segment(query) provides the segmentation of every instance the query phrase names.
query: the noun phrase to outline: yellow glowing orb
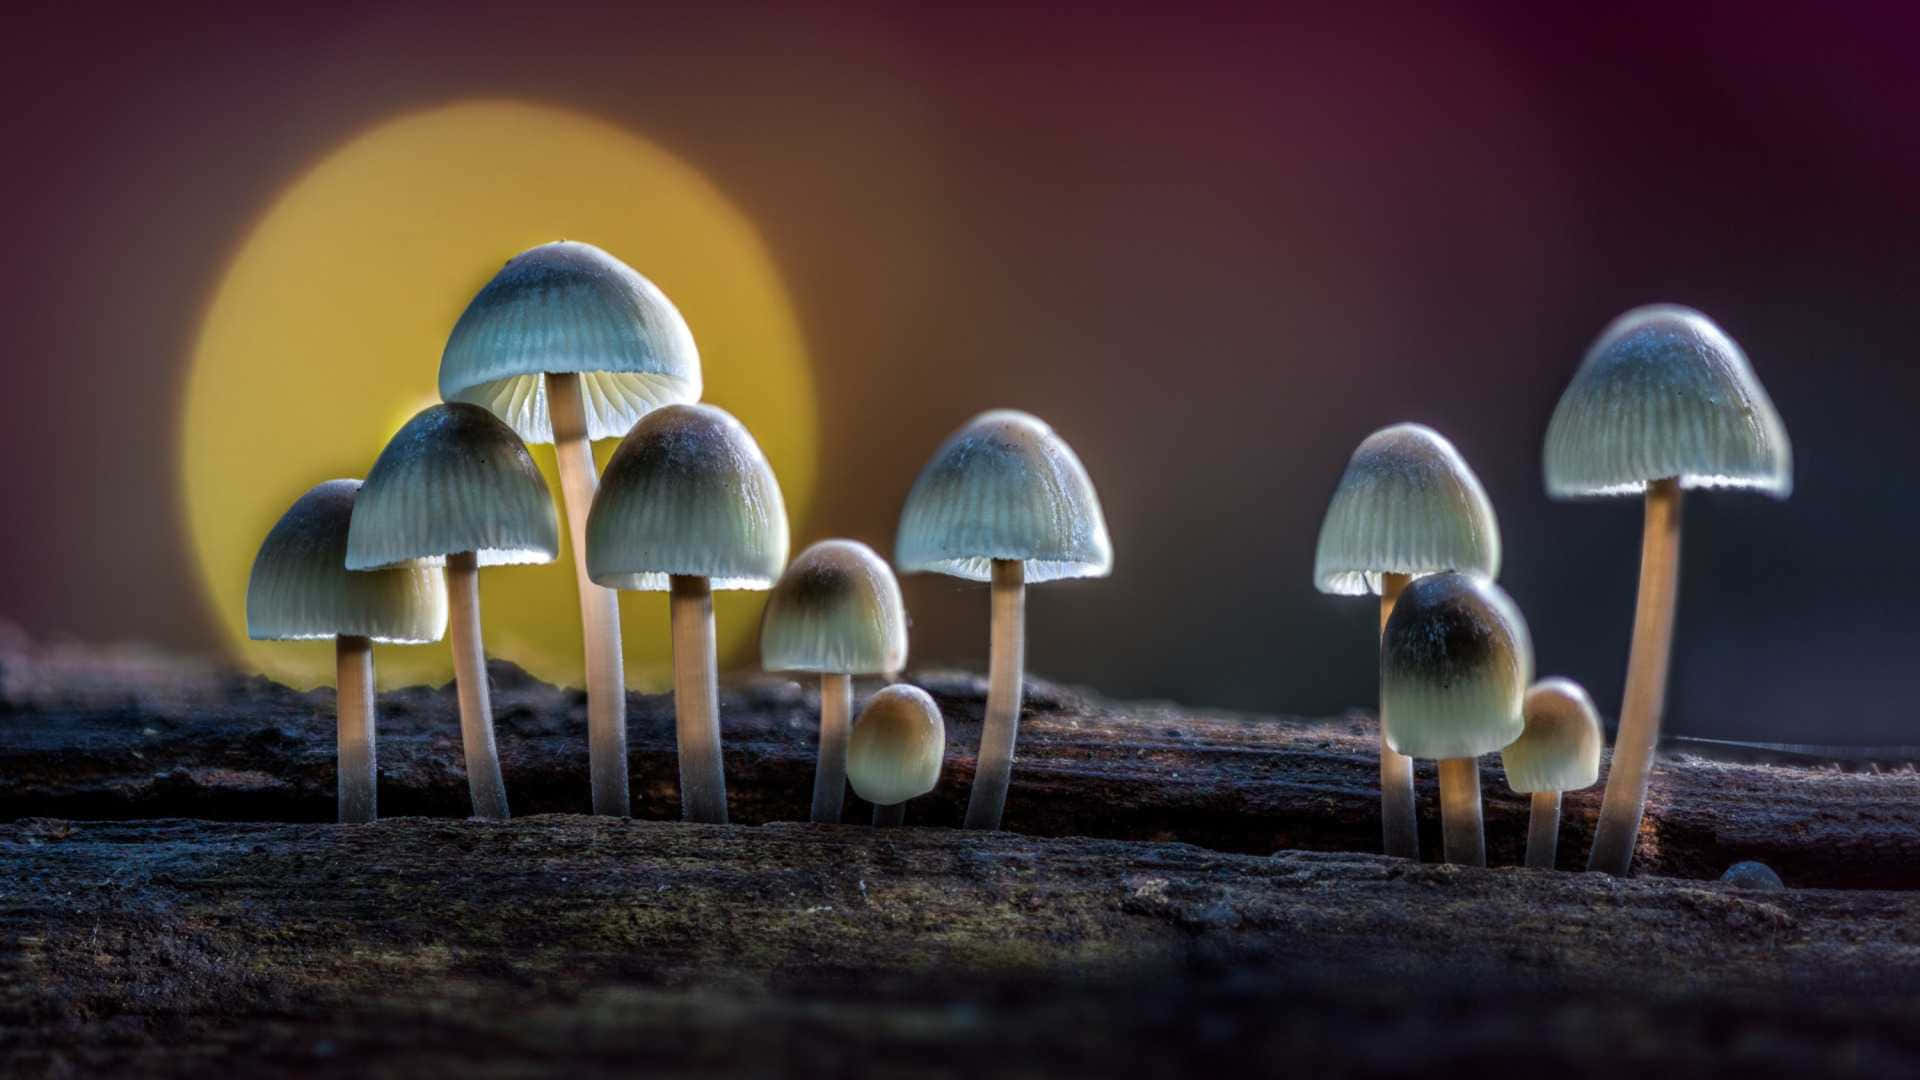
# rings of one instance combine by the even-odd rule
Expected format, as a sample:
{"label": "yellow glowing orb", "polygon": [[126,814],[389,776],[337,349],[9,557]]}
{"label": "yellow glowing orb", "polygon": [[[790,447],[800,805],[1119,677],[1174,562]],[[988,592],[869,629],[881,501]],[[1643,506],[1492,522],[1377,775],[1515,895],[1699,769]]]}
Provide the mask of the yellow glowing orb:
{"label": "yellow glowing orb", "polygon": [[[748,219],[696,169],[629,131],[576,113],[518,103],[476,101],[412,113],[382,124],[333,151],[290,185],[247,235],[208,305],[186,386],[179,463],[191,539],[205,587],[239,660],[299,686],[332,681],[332,649],[327,643],[251,642],[245,637],[244,596],[253,553],[276,519],[301,492],[323,479],[363,475],[389,436],[412,412],[435,401],[437,366],[446,337],[468,300],[515,252],[555,239],[586,240],[611,252],[657,283],[683,312],[701,349],[706,400],[732,412],[755,434],[779,478],[798,535],[815,483],[818,420],[809,364],[796,315],[771,258]],[[581,683],[581,631],[570,554],[563,536],[561,561],[548,566],[489,568],[480,579],[487,649],[555,682]],[[622,595],[624,646],[633,685],[660,689],[669,667],[668,617],[663,593]],[[750,662],[763,593],[719,593],[715,613],[723,656]],[[452,668],[444,645],[382,648],[376,656],[383,686],[445,680]],[[558,498],[551,447],[532,448]],[[602,440],[596,447],[603,465],[618,440]]]}

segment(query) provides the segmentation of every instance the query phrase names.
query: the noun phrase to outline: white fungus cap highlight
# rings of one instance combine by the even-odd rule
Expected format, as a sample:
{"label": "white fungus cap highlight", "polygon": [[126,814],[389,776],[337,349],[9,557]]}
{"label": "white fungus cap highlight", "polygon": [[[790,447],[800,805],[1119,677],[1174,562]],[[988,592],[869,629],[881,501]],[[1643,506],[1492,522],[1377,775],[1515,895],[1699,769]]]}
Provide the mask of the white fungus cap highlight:
{"label": "white fungus cap highlight", "polygon": [[697,401],[703,389],[699,356],[691,333],[679,311],[659,288],[607,252],[588,244],[563,241],[532,248],[512,258],[474,297],[452,330],[441,360],[438,386],[444,400],[469,402],[489,409],[530,443],[552,443],[553,437],[546,399],[545,373],[580,373],[589,439],[619,437],[650,410],[665,404]]}
{"label": "white fungus cap highlight", "polygon": [[1108,575],[1112,565],[1111,545],[1100,504],[1089,477],[1070,447],[1044,421],[1015,410],[996,410],[980,414],[947,439],[918,476],[907,498],[896,539],[896,563],[905,572],[929,571],[977,581],[989,580],[994,560],[1022,561],[1027,582]]}
{"label": "white fungus cap highlight", "polygon": [[768,589],[783,570],[789,547],[788,524],[782,495],[770,466],[754,439],[735,417],[711,405],[677,404],[655,409],[634,426],[609,460],[585,527],[589,577],[603,587],[647,591],[666,591],[673,575],[706,577],[712,589]]}
{"label": "white fungus cap highlight", "polygon": [[269,532],[253,562],[246,599],[249,638],[257,640],[299,640],[363,635],[377,642],[415,644],[440,640],[445,631],[448,611],[444,580],[439,572],[419,565],[353,573],[344,562],[359,479],[340,479],[319,484],[297,499]]}
{"label": "white fungus cap highlight", "polygon": [[767,598],[760,635],[762,666],[769,671],[802,671],[856,675],[898,672],[904,666],[907,652],[906,616],[898,584],[889,566],[865,544],[847,540],[826,540],[807,547],[786,569]]}
{"label": "white fungus cap highlight", "polygon": [[1371,434],[1354,452],[1330,502],[1319,537],[1314,576],[1319,591],[1345,595],[1379,594],[1385,572],[1416,576],[1452,570],[1497,579],[1501,558],[1501,539],[1493,508],[1477,477],[1453,445],[1434,430],[1417,424],[1399,424]]}
{"label": "white fungus cap highlight", "polygon": [[1506,747],[1523,733],[1523,696],[1533,674],[1532,644],[1526,622],[1510,598],[1494,584],[1470,575],[1450,572],[1417,579],[1403,591],[1382,635],[1380,668],[1382,725],[1389,748],[1415,758],[1442,760],[1477,757]]}
{"label": "white fungus cap highlight", "polygon": [[361,570],[412,562],[442,564],[446,555],[473,552],[479,566],[553,562],[558,550],[557,516],[550,491],[522,440],[504,423],[479,406],[455,403],[432,406],[418,413],[393,436],[372,467],[355,500],[346,558],[348,569]]}
{"label": "white fungus cap highlight", "polygon": [[1556,498],[1641,494],[1651,481],[1676,477],[1683,488],[1729,488],[1753,490],[1781,498],[1790,496],[1793,480],[1791,445],[1781,420],[1740,347],[1704,314],[1678,305],[1654,305],[1631,310],[1611,323],[1593,344],[1555,410],[1547,432],[1544,460],[1547,493]]}
{"label": "white fungus cap highlight", "polygon": [[847,777],[858,797],[879,806],[891,806],[930,792],[937,785],[944,760],[945,725],[937,704],[923,689],[897,683],[879,690],[858,716],[852,728],[847,751]]}
{"label": "white fungus cap highlight", "polygon": [[1528,690],[1523,706],[1524,734],[1502,750],[1502,760],[1509,787],[1517,793],[1580,791],[1597,783],[1603,737],[1598,714],[1584,688],[1567,678],[1543,679]]}

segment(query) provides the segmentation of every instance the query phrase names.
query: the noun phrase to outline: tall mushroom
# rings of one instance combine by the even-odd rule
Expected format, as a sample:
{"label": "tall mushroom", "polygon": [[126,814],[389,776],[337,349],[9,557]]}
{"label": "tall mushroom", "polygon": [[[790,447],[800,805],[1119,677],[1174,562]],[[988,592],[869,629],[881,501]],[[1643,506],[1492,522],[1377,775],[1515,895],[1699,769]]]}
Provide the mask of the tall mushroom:
{"label": "tall mushroom", "polygon": [[788,566],[769,594],[761,627],[762,666],[769,671],[798,671],[820,673],[820,735],[810,820],[837,824],[841,818],[847,781],[847,744],[852,716],[852,675],[893,674],[904,666],[907,648],[906,618],[897,582],[889,566],[866,545],[848,540],[826,540],[807,547]]}
{"label": "tall mushroom", "polygon": [[1650,769],[1662,722],[1677,592],[1682,491],[1698,488],[1736,488],[1786,498],[1792,490],[1791,448],[1784,426],[1741,349],[1713,322],[1697,311],[1675,305],[1656,305],[1631,310],[1608,326],[1589,350],[1550,420],[1544,451],[1545,486],[1551,497],[1644,496],[1646,513],[1636,617],[1621,716],[1588,868],[1623,876],[1629,869],[1643,816]]}
{"label": "tall mushroom", "polygon": [[919,475],[906,500],[896,542],[896,563],[903,572],[935,572],[970,580],[991,582],[991,641],[988,692],[975,778],[964,823],[967,828],[999,829],[1009,786],[1021,704],[1024,657],[1025,584],[1066,578],[1107,576],[1112,566],[1111,545],[1099,501],[1085,469],[1064,440],[1038,418],[1014,410],[997,410],[980,414],[946,440]]}
{"label": "tall mushroom", "polygon": [[1602,740],[1598,716],[1586,691],[1573,680],[1558,677],[1542,680],[1529,689],[1523,703],[1524,731],[1520,737],[1501,751],[1503,767],[1509,787],[1515,792],[1532,796],[1525,864],[1531,868],[1552,869],[1556,863],[1562,792],[1585,789],[1597,782]]}
{"label": "tall mushroom", "polygon": [[430,569],[408,566],[367,573],[350,573],[344,565],[355,498],[362,482],[356,479],[337,479],[317,485],[295,501],[265,537],[252,566],[246,597],[248,635],[255,640],[335,639],[337,682],[337,811],[341,823],[372,822],[377,816],[377,769],[373,643],[419,644],[440,640],[447,625],[447,598],[441,577]]}
{"label": "tall mushroom", "polygon": [[1494,584],[1472,575],[1451,572],[1415,579],[1402,593],[1381,640],[1380,678],[1382,721],[1389,748],[1411,757],[1438,761],[1445,861],[1482,866],[1486,860],[1477,757],[1503,748],[1523,734],[1523,696],[1532,676],[1532,644],[1526,623],[1509,597]]}
{"label": "tall mushroom", "polygon": [[482,405],[505,421],[528,443],[553,443],[566,511],[582,614],[587,688],[592,807],[596,814],[627,816],[630,812],[623,670],[616,596],[594,585],[586,571],[585,522],[597,486],[590,440],[623,436],[644,414],[661,405],[697,401],[702,388],[699,358],[691,333],[677,309],[655,285],[601,249],[572,241],[533,247],[510,260],[471,301],[450,334],[438,373],[442,399]]}
{"label": "tall mushroom", "polygon": [[874,805],[873,826],[903,825],[906,801],[930,792],[937,785],[944,761],[945,735],[944,722],[936,702],[924,691],[911,685],[895,684],[882,688],[869,701],[854,724],[848,756],[847,775],[857,795]]}
{"label": "tall mushroom", "polygon": [[[1371,434],[1355,450],[1330,501],[1317,544],[1314,580],[1320,592],[1342,595],[1378,594],[1382,631],[1405,584],[1417,576],[1446,571],[1472,573],[1489,580],[1497,579],[1501,557],[1501,539],[1494,511],[1479,480],[1452,444],[1432,428],[1404,422]],[[1386,746],[1383,735],[1380,760],[1383,841],[1386,854],[1418,861],[1419,849],[1412,762]]]}
{"label": "tall mushroom", "polygon": [[770,466],[748,431],[731,415],[711,405],[667,405],[643,417],[621,443],[609,462],[586,524],[587,565],[593,581],[608,588],[670,592],[676,720],[683,818],[695,822],[726,823],[727,809],[718,717],[715,639],[711,593],[713,589],[767,590],[781,573],[788,553],[788,525],[782,496]]}
{"label": "tall mushroom", "polygon": [[465,760],[475,817],[505,819],[510,812],[496,747],[481,628],[478,567],[552,562],[558,551],[558,527],[551,494],[522,440],[507,425],[479,406],[456,403],[431,406],[415,415],[392,438],[374,463],[355,501],[345,563],[350,570],[373,570],[400,565],[443,565],[451,613],[451,636]]}

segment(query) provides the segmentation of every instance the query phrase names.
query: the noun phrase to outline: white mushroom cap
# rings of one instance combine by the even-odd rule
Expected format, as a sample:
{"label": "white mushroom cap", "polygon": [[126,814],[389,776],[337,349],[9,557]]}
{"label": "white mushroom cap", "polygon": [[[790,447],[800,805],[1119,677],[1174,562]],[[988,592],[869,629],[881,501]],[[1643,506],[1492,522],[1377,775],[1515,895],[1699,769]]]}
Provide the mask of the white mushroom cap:
{"label": "white mushroom cap", "polygon": [[1449,572],[1417,579],[1403,592],[1387,624],[1381,643],[1381,713],[1386,742],[1395,752],[1412,757],[1441,760],[1476,757],[1504,748],[1523,733],[1523,696],[1534,672],[1530,631],[1515,604],[1498,586],[1470,575]]}
{"label": "white mushroom cap", "polygon": [[1314,577],[1321,592],[1348,595],[1380,593],[1385,572],[1417,576],[1451,570],[1497,579],[1501,558],[1501,541],[1495,513],[1477,477],[1453,445],[1433,429],[1415,424],[1399,424],[1371,434],[1354,452],[1332,498],[1319,537]]}
{"label": "white mushroom cap", "polygon": [[989,580],[993,560],[1021,560],[1027,582],[1108,575],[1112,566],[1111,545],[1099,501],[1087,473],[1069,446],[1038,418],[1014,410],[996,410],[979,415],[947,439],[919,475],[907,499],[896,540],[896,562],[904,572],[930,571],[977,581]]}
{"label": "white mushroom cap", "polygon": [[585,526],[589,576],[602,587],[664,592],[672,575],[706,577],[712,589],[768,589],[786,563],[789,541],[785,506],[771,467],[750,434],[733,416],[708,404],[667,405],[646,415],[623,440],[608,463]]}
{"label": "white mushroom cap", "polygon": [[492,410],[529,443],[553,442],[544,377],[548,373],[581,373],[589,439],[620,437],[645,413],[663,404],[698,401],[703,385],[694,338],[679,312],[659,288],[607,252],[588,244],[562,241],[532,248],[514,257],[474,297],[454,327],[444,351],[439,372],[439,389],[444,400],[469,402]]}
{"label": "white mushroom cap", "polygon": [[904,666],[907,652],[906,618],[898,584],[889,566],[867,546],[851,540],[825,540],[807,548],[785,569],[766,601],[761,631],[762,665],[768,671],[804,671],[843,674],[875,674],[897,672]]}
{"label": "white mushroom cap", "polygon": [[414,562],[441,564],[447,555],[472,551],[479,565],[552,562],[558,551],[558,524],[551,493],[522,441],[507,425],[479,406],[457,403],[432,406],[415,415],[394,435],[373,465],[355,500],[346,558],[348,569],[361,570]]}
{"label": "white mushroom cap", "polygon": [[1520,737],[1502,750],[1502,760],[1509,787],[1517,793],[1580,791],[1598,782],[1602,740],[1601,723],[1585,688],[1568,678],[1543,679],[1528,690],[1523,707],[1525,730]]}
{"label": "white mushroom cap", "polygon": [[269,532],[253,562],[246,599],[249,638],[260,640],[297,640],[361,635],[378,642],[415,644],[440,640],[447,625],[448,609],[443,575],[429,568],[414,566],[353,573],[344,566],[349,531],[359,479],[340,479],[319,484],[297,499]]}
{"label": "white mushroom cap", "polygon": [[877,691],[853,724],[847,751],[847,777],[857,796],[876,805],[891,806],[930,792],[937,785],[944,760],[945,731],[943,719],[936,703],[924,690],[899,683]]}
{"label": "white mushroom cap", "polygon": [[1594,343],[1557,406],[1547,432],[1544,457],[1547,492],[1555,498],[1640,494],[1654,480],[1677,478],[1683,488],[1741,488],[1785,498],[1792,492],[1792,448],[1781,420],[1739,346],[1702,313],[1677,305],[1655,305],[1633,309],[1610,324]]}

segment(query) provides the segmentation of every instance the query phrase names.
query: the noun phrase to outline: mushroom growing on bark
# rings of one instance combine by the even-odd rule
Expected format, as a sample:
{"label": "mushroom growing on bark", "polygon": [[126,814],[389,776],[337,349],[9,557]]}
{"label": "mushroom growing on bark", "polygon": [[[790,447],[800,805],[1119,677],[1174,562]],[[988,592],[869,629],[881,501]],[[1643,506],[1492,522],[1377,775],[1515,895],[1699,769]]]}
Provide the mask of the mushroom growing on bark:
{"label": "mushroom growing on bark", "polygon": [[561,242],[534,247],[512,258],[472,300],[451,332],[440,364],[439,385],[442,399],[482,405],[509,424],[527,443],[553,443],[567,517],[582,615],[587,688],[592,807],[596,814],[629,815],[624,684],[616,596],[590,581],[585,551],[585,522],[597,486],[590,440],[621,437],[643,416],[661,405],[697,401],[702,390],[699,358],[691,333],[677,309],[655,285],[601,249],[583,243]]}
{"label": "mushroom growing on bark", "polygon": [[869,701],[854,724],[848,755],[848,777],[857,795],[874,805],[873,826],[903,825],[906,801],[930,792],[937,785],[944,760],[945,735],[943,719],[936,703],[923,689],[897,683],[879,690]]}
{"label": "mushroom growing on bark", "polygon": [[[1319,591],[1341,595],[1378,594],[1382,631],[1405,584],[1419,576],[1446,571],[1470,572],[1491,581],[1498,576],[1501,557],[1500,534],[1492,506],[1475,474],[1451,443],[1428,426],[1401,423],[1370,434],[1354,452],[1331,499],[1318,540],[1314,577]],[[1412,761],[1386,747],[1383,734],[1380,761],[1383,843],[1386,854],[1418,861],[1419,853]]]}
{"label": "mushroom growing on bark", "polygon": [[988,692],[975,778],[964,822],[967,828],[999,829],[1009,787],[1021,704],[1023,674],[1025,585],[1057,579],[1106,576],[1111,570],[1111,545],[1098,498],[1083,466],[1066,443],[1039,419],[1016,410],[997,410],[981,414],[947,439],[916,479],[904,507],[896,543],[896,562],[903,572],[935,572],[991,584],[991,640]]}
{"label": "mushroom growing on bark", "polygon": [[1551,497],[1644,496],[1646,515],[1636,617],[1620,721],[1588,868],[1624,876],[1630,866],[1643,816],[1650,769],[1662,721],[1677,592],[1682,492],[1698,488],[1736,488],[1786,498],[1792,490],[1791,448],[1784,426],[1741,349],[1705,315],[1682,306],[1658,305],[1632,310],[1611,323],[1589,350],[1556,409],[1547,432],[1544,454],[1545,485]]}
{"label": "mushroom growing on bark", "polygon": [[1597,782],[1602,740],[1599,719],[1587,693],[1577,682],[1563,678],[1549,678],[1536,683],[1527,693],[1523,707],[1525,727],[1523,734],[1500,752],[1508,784],[1514,792],[1532,796],[1525,864],[1531,868],[1552,869],[1556,861],[1562,792],[1585,789]]}
{"label": "mushroom growing on bark", "polygon": [[510,812],[496,747],[481,628],[478,567],[552,562],[558,551],[558,527],[551,494],[523,442],[507,425],[479,406],[456,403],[431,406],[415,415],[386,445],[357,493],[345,559],[348,570],[375,570],[400,565],[443,565],[451,616],[450,630],[465,760],[475,817],[505,819]]}
{"label": "mushroom growing on bark", "polygon": [[359,479],[340,479],[319,484],[298,498],[268,533],[252,566],[246,597],[248,633],[255,640],[335,639],[337,680],[337,809],[342,823],[370,822],[377,817],[377,767],[375,739],[374,643],[418,644],[440,640],[447,625],[447,597],[440,575],[425,567],[400,567],[368,573],[349,572],[345,565],[348,537]]}
{"label": "mushroom growing on bark", "polygon": [[587,565],[593,581],[608,588],[670,592],[676,721],[683,816],[688,821],[726,823],[727,809],[718,717],[715,642],[711,589],[767,590],[780,575],[788,553],[788,525],[782,496],[770,466],[748,431],[732,415],[710,405],[682,405],[658,408],[635,425],[611,457],[587,521]]}

